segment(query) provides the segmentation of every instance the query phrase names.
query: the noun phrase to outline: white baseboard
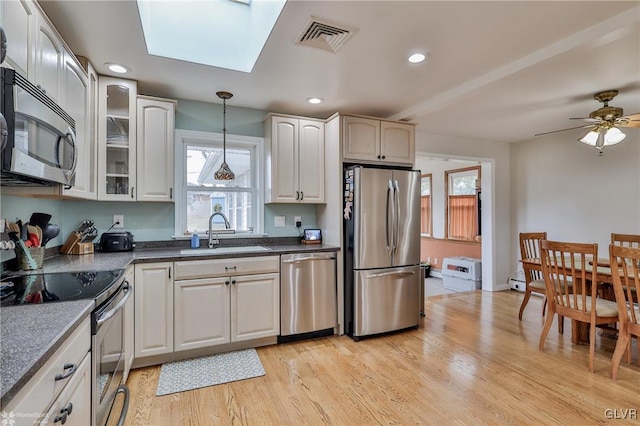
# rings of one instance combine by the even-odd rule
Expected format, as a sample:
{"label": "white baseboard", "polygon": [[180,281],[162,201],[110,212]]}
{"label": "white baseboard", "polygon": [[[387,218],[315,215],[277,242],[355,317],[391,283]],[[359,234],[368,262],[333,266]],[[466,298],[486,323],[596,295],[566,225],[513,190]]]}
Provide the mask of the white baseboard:
{"label": "white baseboard", "polygon": [[437,270],[431,269],[430,273],[430,277],[440,278],[441,279],[442,277],[441,270]]}

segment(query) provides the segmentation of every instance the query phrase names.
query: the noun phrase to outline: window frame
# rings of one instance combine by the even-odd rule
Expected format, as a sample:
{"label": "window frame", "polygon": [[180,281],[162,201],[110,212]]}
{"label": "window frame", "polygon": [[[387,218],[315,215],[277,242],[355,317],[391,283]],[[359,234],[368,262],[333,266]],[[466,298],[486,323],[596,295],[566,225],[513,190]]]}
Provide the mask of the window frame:
{"label": "window frame", "polygon": [[[175,189],[174,210],[175,214],[174,233],[174,238],[189,238],[191,234],[185,234],[187,224],[186,211],[188,189],[186,183],[186,153],[188,145],[206,145],[218,147],[222,147],[223,139],[223,133],[217,133],[178,129],[175,133],[175,168],[174,185]],[[253,180],[252,202],[253,218],[255,225],[252,232],[243,231],[232,234],[220,234],[219,238],[245,238],[253,236],[262,236],[264,232],[264,139],[260,137],[226,134],[226,140],[227,148],[253,149],[255,153],[251,163],[253,173],[252,182]],[[233,192],[232,188],[212,188],[212,190],[223,192]],[[204,235],[206,230],[199,230],[197,234]]]}
{"label": "window frame", "polygon": [[[433,238],[433,181],[432,172],[427,174],[421,174],[421,183],[423,179],[428,178],[429,180],[430,193],[429,198],[430,215],[429,216],[429,227],[430,233],[423,233],[421,228],[420,233],[421,231],[421,237]],[[421,214],[421,222],[422,220],[422,212]],[[422,200],[422,193],[421,198]]]}
{"label": "window frame", "polygon": [[[444,238],[456,241],[473,242],[477,242],[475,238],[477,235],[473,239],[469,240],[458,238],[449,237],[449,198],[451,194],[449,190],[450,184],[450,176],[458,173],[467,174],[473,170],[477,171],[476,196],[477,196],[479,188],[478,187],[481,181],[481,165],[473,166],[456,169],[445,170],[445,200],[444,205],[445,209],[444,222],[445,220],[444,233]],[[480,218],[476,217],[477,222]],[[476,215],[479,213],[476,210]]]}

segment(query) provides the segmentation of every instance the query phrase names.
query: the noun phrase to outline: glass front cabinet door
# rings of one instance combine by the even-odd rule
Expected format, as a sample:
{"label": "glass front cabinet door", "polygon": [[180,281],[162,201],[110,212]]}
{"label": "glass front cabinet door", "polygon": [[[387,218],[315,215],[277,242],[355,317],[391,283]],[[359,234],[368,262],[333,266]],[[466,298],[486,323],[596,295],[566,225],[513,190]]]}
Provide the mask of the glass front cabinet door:
{"label": "glass front cabinet door", "polygon": [[100,76],[99,85],[99,140],[100,152],[98,164],[99,168],[99,200],[136,201],[136,109],[137,83],[133,81]]}

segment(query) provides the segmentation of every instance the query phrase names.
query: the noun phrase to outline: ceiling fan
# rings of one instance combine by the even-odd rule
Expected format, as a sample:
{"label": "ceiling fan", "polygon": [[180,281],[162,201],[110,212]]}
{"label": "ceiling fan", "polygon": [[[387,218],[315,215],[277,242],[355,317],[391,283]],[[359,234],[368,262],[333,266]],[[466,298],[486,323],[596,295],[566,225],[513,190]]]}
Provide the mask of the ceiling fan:
{"label": "ceiling fan", "polygon": [[619,129],[620,127],[635,128],[640,128],[640,113],[637,113],[625,116],[622,108],[607,105],[618,94],[618,90],[608,90],[594,94],[594,99],[603,103],[602,107],[590,113],[589,117],[577,118],[569,118],[572,120],[584,120],[590,124],[564,129],[536,134],[535,136],[545,135],[565,131],[583,128],[591,128],[588,132],[578,140],[599,150],[601,156],[603,147],[617,144],[626,138],[626,134]]}

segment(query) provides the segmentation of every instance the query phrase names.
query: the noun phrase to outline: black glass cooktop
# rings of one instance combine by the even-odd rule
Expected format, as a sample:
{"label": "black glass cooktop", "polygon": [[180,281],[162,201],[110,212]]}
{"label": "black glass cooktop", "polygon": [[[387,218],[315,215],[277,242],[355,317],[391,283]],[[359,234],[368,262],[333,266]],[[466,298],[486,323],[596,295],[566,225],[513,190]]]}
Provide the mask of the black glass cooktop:
{"label": "black glass cooktop", "polygon": [[97,307],[119,288],[125,270],[116,270],[114,271],[72,272],[33,274],[29,275],[9,276],[0,280],[0,306],[4,307],[13,305],[34,304],[90,299],[95,300]]}

